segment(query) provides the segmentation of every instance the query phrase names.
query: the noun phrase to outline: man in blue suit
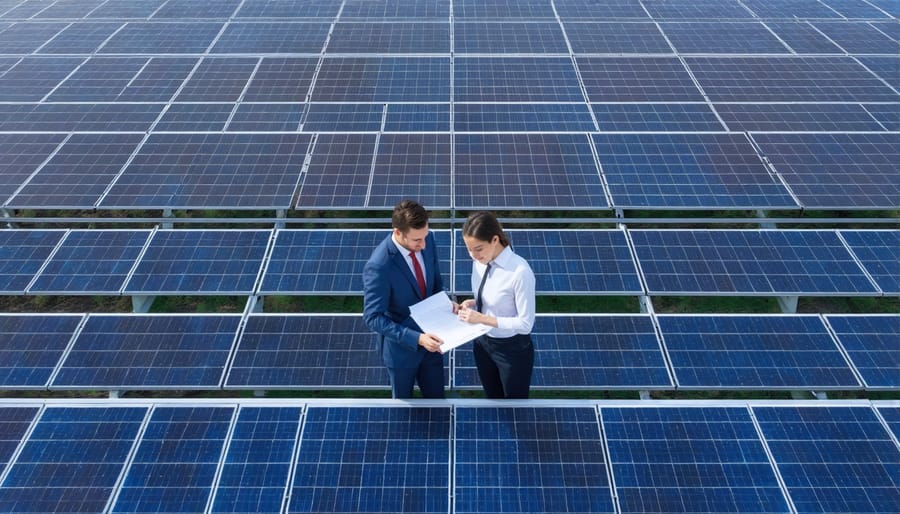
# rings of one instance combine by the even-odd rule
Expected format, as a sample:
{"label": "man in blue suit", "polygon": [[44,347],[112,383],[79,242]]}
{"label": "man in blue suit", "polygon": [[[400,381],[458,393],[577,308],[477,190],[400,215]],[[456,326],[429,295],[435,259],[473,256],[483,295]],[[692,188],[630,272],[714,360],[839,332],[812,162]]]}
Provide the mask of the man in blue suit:
{"label": "man in blue suit", "polygon": [[393,398],[412,398],[414,384],[418,382],[419,388],[425,398],[444,398],[444,380],[443,359],[440,350],[441,340],[436,335],[424,333],[410,316],[410,306],[435,293],[442,291],[443,287],[433,235],[429,232],[427,211],[413,200],[403,200],[395,207],[392,216],[393,232],[375,248],[363,271],[364,293],[364,321],[369,328],[376,333],[378,349],[390,375]]}

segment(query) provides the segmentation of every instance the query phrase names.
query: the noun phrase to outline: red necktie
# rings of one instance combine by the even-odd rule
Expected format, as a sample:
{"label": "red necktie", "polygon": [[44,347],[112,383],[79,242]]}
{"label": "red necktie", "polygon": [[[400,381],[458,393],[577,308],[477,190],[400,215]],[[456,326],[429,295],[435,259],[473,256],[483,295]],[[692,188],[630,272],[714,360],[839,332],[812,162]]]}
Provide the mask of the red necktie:
{"label": "red necktie", "polygon": [[417,281],[423,298],[426,297],[426,284],[423,273],[422,268],[417,259],[414,252],[410,252],[409,256],[411,257],[413,264],[415,275]]}

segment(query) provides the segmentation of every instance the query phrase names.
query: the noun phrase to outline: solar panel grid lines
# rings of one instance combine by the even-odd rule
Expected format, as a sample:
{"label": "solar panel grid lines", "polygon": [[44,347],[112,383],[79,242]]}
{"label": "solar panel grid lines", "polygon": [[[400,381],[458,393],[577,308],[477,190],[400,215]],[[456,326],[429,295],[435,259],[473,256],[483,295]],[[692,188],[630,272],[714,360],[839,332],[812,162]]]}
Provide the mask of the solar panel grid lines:
{"label": "solar panel grid lines", "polygon": [[450,134],[413,134],[383,133],[379,136],[366,198],[366,208],[391,208],[402,198],[415,198],[432,209],[448,208],[453,205],[451,160],[452,152]]}
{"label": "solar panel grid lines", "polygon": [[41,406],[9,406],[5,405],[0,408],[0,485],[8,471],[7,465],[14,460],[15,456],[19,454],[27,436],[31,432],[36,417],[40,411]]}
{"label": "solar panel grid lines", "polygon": [[[879,402],[875,411],[888,427],[896,442],[900,439],[900,405],[898,405],[894,402]],[[900,447],[900,443],[897,443],[899,448]]]}
{"label": "solar panel grid lines", "polygon": [[900,294],[900,261],[896,254],[896,250],[900,245],[900,231],[894,230],[855,231],[851,230],[839,230],[838,234],[861,264],[863,268],[885,295],[895,295]]}
{"label": "solar panel grid lines", "polygon": [[27,289],[32,283],[37,273],[43,269],[47,260],[54,252],[67,231],[63,229],[29,229],[27,230],[0,230],[0,293],[18,295],[24,294]]}
{"label": "solar panel grid lines", "polygon": [[731,131],[752,132],[784,132],[788,131],[809,132],[870,132],[886,129],[862,104],[837,103],[718,103],[713,105]]}
{"label": "solar panel grid lines", "polygon": [[14,390],[35,389],[46,389],[53,375],[84,318],[82,314],[0,314],[0,367],[0,383],[4,389]]}
{"label": "solar panel grid lines", "polygon": [[858,372],[862,382],[867,390],[891,389],[896,390],[900,385],[900,360],[898,356],[896,341],[900,335],[900,316],[887,314],[883,315],[870,314],[856,315],[837,315],[829,314],[822,317]]}
{"label": "solar panel grid lines", "polygon": [[0,198],[4,207],[12,196],[22,189],[24,184],[53,157],[71,136],[62,134],[0,134],[0,150],[4,155],[9,156],[0,166]]}

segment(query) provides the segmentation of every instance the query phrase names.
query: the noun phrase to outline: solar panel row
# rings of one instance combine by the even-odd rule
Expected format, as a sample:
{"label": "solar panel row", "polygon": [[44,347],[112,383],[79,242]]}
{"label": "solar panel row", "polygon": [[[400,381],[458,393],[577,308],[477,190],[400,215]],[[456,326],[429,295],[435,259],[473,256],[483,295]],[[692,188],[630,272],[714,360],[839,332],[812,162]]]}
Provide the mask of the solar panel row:
{"label": "solar panel row", "polygon": [[[563,230],[509,229],[513,249],[528,261],[535,273],[538,294],[650,295],[862,295],[871,296],[900,294],[900,264],[895,251],[900,245],[900,230],[718,230],[696,229]],[[112,295],[248,295],[361,294],[361,271],[372,250],[388,234],[381,230],[230,229],[90,230],[13,229],[0,231],[0,291],[5,294]],[[459,231],[434,230],[442,272],[452,293],[471,293],[471,263]]]}
{"label": "solar panel row", "polygon": [[[8,389],[258,389],[386,388],[389,380],[379,356],[373,350],[373,337],[358,314],[150,315],[116,314],[64,315],[42,314],[1,314],[0,319],[0,387]],[[822,390],[837,389],[900,390],[900,316],[892,315],[576,315],[539,315],[532,334],[537,342],[533,387],[547,389],[713,389]],[[467,348],[448,356],[449,386],[461,389],[480,387],[473,356]]]}
{"label": "solar panel row", "polygon": [[736,512],[894,512],[899,504],[900,451],[887,426],[896,431],[899,408],[892,402],[772,406],[760,402],[654,406],[584,402],[554,407],[538,404],[502,407],[482,405],[400,406],[325,405],[297,403],[257,406],[236,403],[159,405],[131,402],[127,405],[62,406],[34,404],[0,408],[0,426],[18,427],[6,436],[18,452],[6,466],[0,486],[0,508],[7,512],[162,512],[452,512],[713,513]]}

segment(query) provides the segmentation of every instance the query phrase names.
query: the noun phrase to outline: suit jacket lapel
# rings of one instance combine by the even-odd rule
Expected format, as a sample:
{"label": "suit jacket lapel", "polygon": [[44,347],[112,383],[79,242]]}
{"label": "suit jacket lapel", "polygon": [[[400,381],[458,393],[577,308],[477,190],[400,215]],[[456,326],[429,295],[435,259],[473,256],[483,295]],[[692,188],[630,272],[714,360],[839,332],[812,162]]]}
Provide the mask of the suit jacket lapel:
{"label": "suit jacket lapel", "polygon": [[[422,298],[421,292],[419,289],[417,281],[405,259],[405,255],[401,254],[394,243],[391,236],[389,236],[388,247],[389,253],[394,264],[398,267],[413,289],[417,297]],[[426,277],[426,284],[428,282]]]}

